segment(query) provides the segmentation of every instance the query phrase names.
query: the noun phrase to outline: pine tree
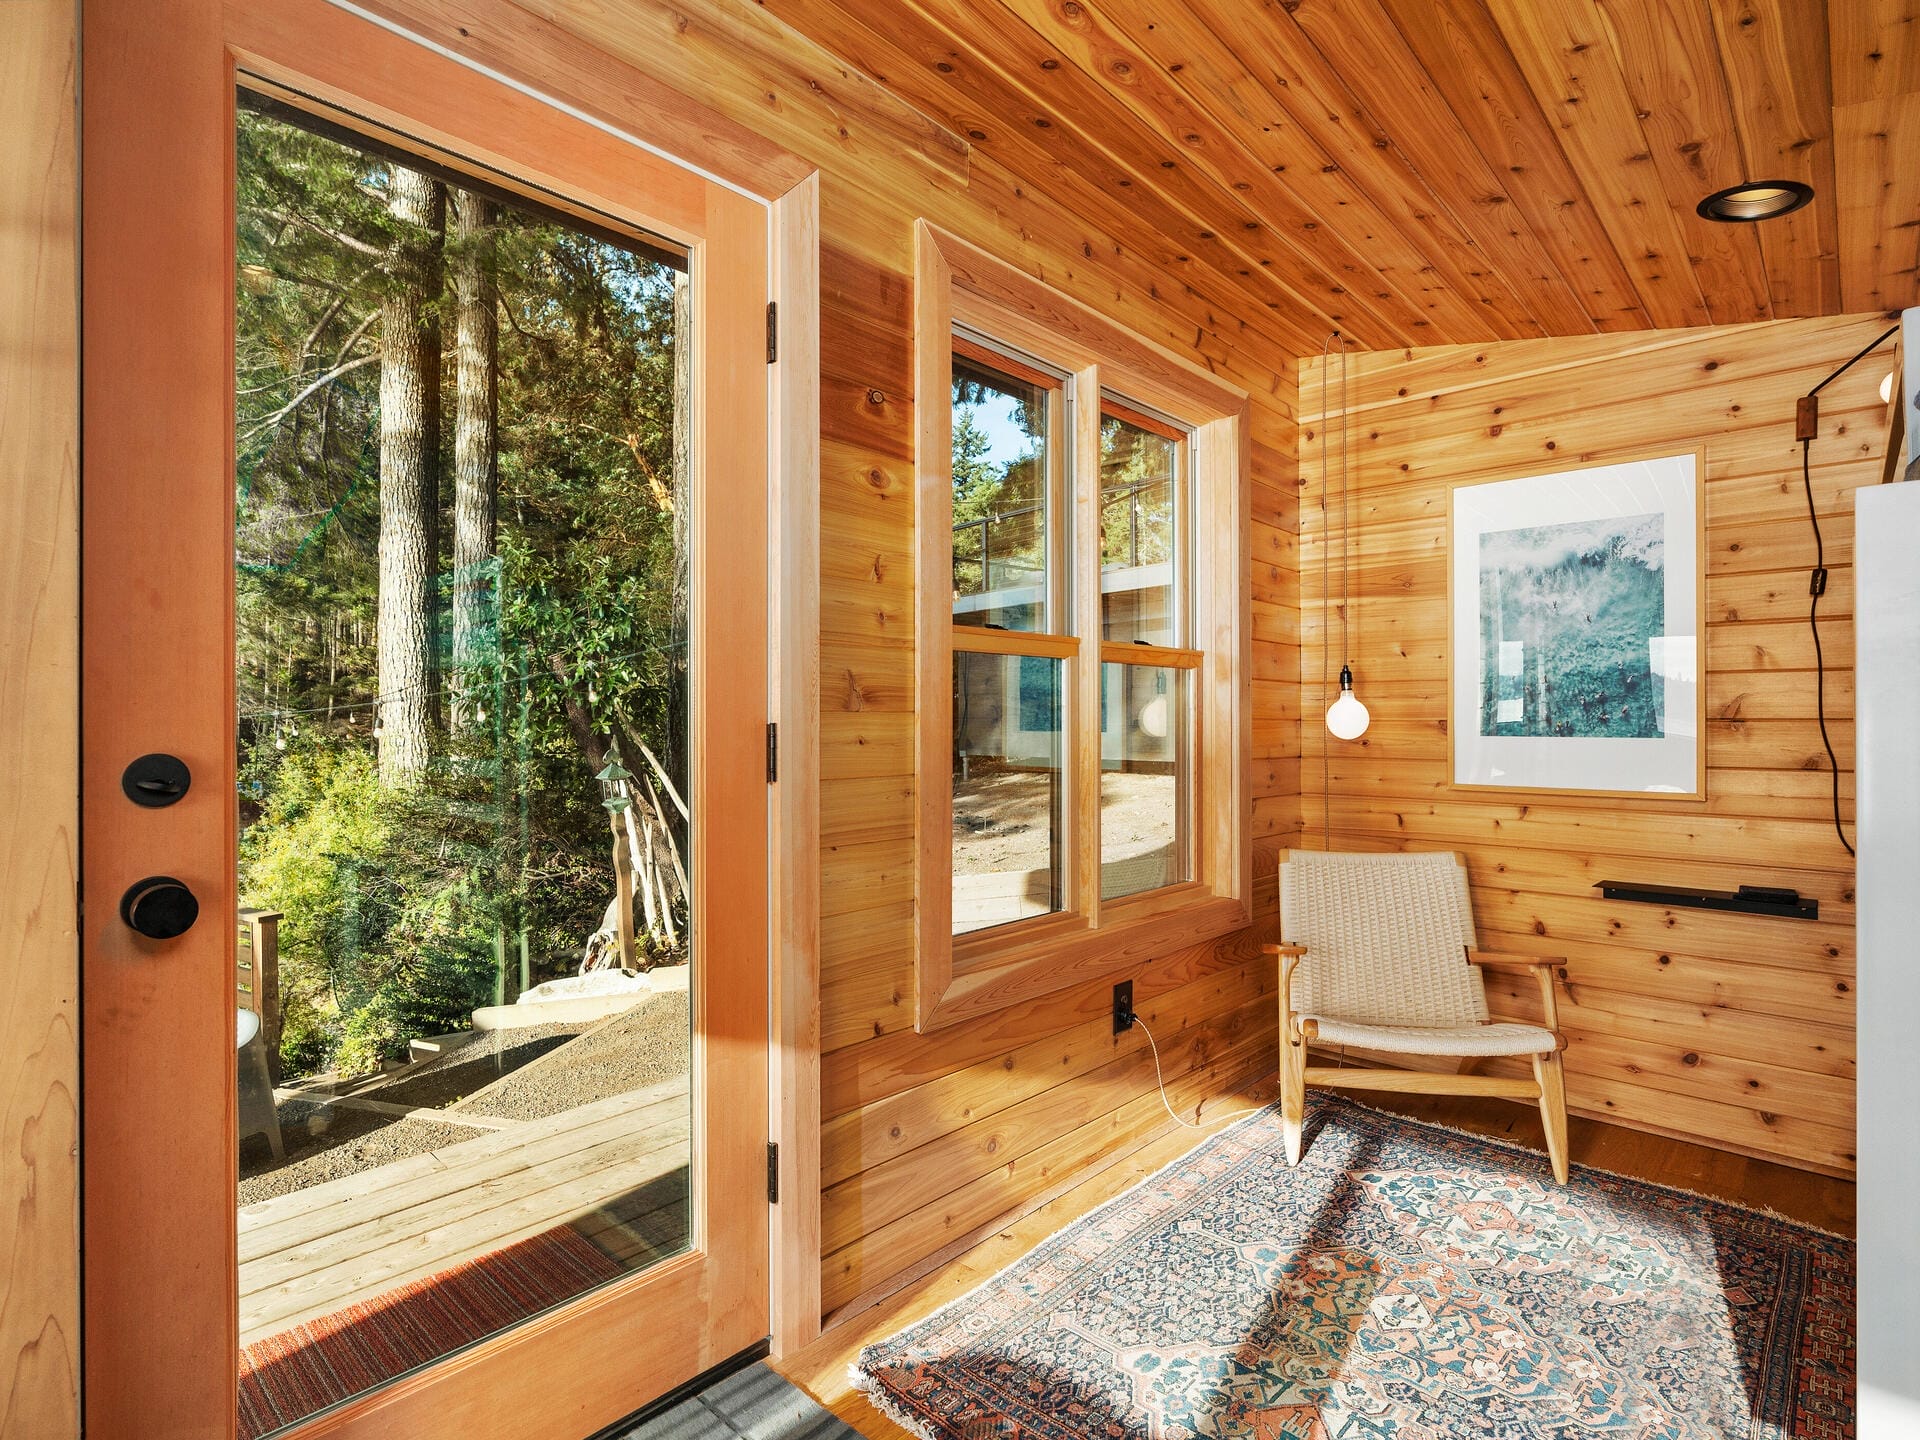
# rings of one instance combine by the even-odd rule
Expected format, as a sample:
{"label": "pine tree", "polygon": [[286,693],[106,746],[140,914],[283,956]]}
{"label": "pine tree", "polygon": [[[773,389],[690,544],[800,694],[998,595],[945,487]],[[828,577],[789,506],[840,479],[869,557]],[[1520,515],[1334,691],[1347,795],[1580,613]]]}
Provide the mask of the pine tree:
{"label": "pine tree", "polygon": [[395,164],[388,182],[388,205],[395,224],[381,313],[380,452],[380,518],[378,611],[379,773],[386,785],[410,783],[423,775],[430,758],[436,695],[433,672],[433,586],[437,559],[440,380],[440,338],[437,314],[441,268],[439,258],[445,199],[443,187],[429,175]]}

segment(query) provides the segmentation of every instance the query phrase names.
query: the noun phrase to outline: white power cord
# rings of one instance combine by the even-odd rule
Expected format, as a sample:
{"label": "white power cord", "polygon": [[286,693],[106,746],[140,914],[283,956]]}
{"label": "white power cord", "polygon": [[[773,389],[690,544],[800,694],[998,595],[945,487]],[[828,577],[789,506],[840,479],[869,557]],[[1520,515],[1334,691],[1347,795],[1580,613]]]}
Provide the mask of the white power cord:
{"label": "white power cord", "polygon": [[1178,1124],[1187,1128],[1204,1131],[1227,1121],[1258,1113],[1270,1107],[1258,1106],[1240,1109],[1204,1122],[1188,1121],[1174,1111],[1167,1094],[1157,1044],[1143,1018],[1136,1013],[1132,1018],[1134,1023],[1140,1027],[1148,1039],[1155,1067],[1160,1096],[1169,1116]]}

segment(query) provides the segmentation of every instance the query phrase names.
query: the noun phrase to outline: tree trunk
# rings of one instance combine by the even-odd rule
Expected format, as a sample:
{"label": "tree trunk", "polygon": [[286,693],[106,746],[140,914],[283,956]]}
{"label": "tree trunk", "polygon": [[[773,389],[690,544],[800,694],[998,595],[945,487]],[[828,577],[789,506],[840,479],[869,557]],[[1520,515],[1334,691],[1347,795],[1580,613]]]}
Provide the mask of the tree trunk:
{"label": "tree trunk", "polygon": [[398,164],[392,168],[388,204],[398,229],[389,251],[387,287],[381,310],[380,467],[381,471],[377,648],[380,728],[379,773],[384,784],[407,784],[427,768],[436,698],[433,683],[433,582],[437,550],[439,377],[440,343],[432,305],[437,298],[439,230],[443,219],[443,192],[438,182]]}
{"label": "tree trunk", "polygon": [[498,483],[498,320],[493,248],[494,209],[490,201],[468,190],[449,190],[451,251],[450,280],[454,303],[456,375],[455,382],[453,593],[452,653],[457,687],[454,723],[459,728],[472,713],[480,691],[489,681],[487,643],[496,595],[480,567],[495,554]]}
{"label": "tree trunk", "polygon": [[[694,505],[695,461],[693,429],[694,338],[695,328],[690,277],[685,271],[674,274],[673,317],[672,436],[673,494],[674,498],[673,635],[678,645],[666,702],[666,734],[657,737],[663,752],[677,764],[690,753],[689,683],[692,516]],[[682,777],[682,791],[690,790],[690,777]],[[672,819],[661,817],[671,827]]]}

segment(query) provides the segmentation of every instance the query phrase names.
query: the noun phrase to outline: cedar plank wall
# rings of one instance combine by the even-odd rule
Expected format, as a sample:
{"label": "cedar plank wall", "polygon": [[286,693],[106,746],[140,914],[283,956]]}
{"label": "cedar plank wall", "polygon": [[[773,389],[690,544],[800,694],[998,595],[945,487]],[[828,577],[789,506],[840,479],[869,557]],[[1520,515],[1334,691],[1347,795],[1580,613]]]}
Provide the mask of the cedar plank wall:
{"label": "cedar plank wall", "polygon": [[[1142,1036],[1111,1037],[1109,985],[1080,987],[923,1037],[914,1031],[913,567],[912,222],[918,212],[1030,270],[1131,328],[1227,374],[1253,393],[1255,714],[1254,792],[1288,804],[1297,784],[1294,717],[1293,424],[1286,403],[1267,393],[1290,362],[1181,295],[1183,316],[1144,300],[1139,288],[1159,281],[1100,263],[1120,251],[1118,242],[1035,197],[975,153],[969,184],[928,194],[922,207],[858,193],[858,176],[825,172],[822,211],[822,772],[823,1308],[829,1314],[1088,1166],[1132,1148],[1167,1127]],[[1225,1092],[1274,1068],[1271,969],[1248,937],[1169,956],[1135,975],[1137,1003],[1161,1040],[1176,1106]],[[1271,854],[1256,860],[1262,914],[1274,907]],[[1033,237],[1021,242],[1007,232],[1004,206]]]}
{"label": "cedar plank wall", "polygon": [[[1352,359],[1354,440],[1352,662],[1373,722],[1363,744],[1332,743],[1332,823],[1336,848],[1455,848],[1467,854],[1482,945],[1569,957],[1568,1101],[1577,1112],[1835,1174],[1854,1171],[1853,868],[1831,827],[1828,767],[1816,724],[1807,573],[1815,561],[1793,428],[1794,400],[1886,327],[1876,316],[1364,354]],[[1706,446],[1708,802],[1619,801],[1448,792],[1445,654],[1448,488],[1455,483],[1543,472],[1594,455],[1685,449]],[[1892,356],[1883,350],[1824,392],[1812,474],[1832,579],[1821,609],[1829,718],[1852,822],[1851,489],[1877,481],[1885,413],[1875,392]],[[1318,359],[1301,370],[1301,707],[1312,716],[1322,707]],[[1788,885],[1820,900],[1816,923],[1604,901],[1589,887],[1602,878],[1732,888],[1739,883]],[[1303,737],[1302,844],[1322,845],[1320,725]],[[1530,977],[1487,977],[1494,1010],[1537,1016]],[[1331,589],[1339,592],[1337,529]]]}
{"label": "cedar plank wall", "polygon": [[[1159,244],[1148,230],[1122,239],[983,156],[917,152],[903,105],[767,14],[749,7],[644,0],[614,9],[567,0],[527,7],[821,167],[821,697],[823,1144],[823,1308],[828,1315],[1089,1166],[1119,1155],[1167,1128],[1143,1036],[1111,1037],[1109,985],[1079,987],[922,1037],[914,1031],[913,557],[912,226],[922,216],[1008,260],[1138,333],[1221,374],[1252,395],[1255,796],[1290,813],[1297,784],[1295,498],[1292,344],[1272,313],[1239,297],[1216,296],[1133,246]],[[1257,955],[1262,932],[1167,956],[1134,974],[1136,1002],[1160,1039],[1174,1102],[1188,1109],[1275,1068],[1272,966]],[[1275,830],[1257,860],[1256,931],[1274,908],[1272,848],[1289,838]]]}

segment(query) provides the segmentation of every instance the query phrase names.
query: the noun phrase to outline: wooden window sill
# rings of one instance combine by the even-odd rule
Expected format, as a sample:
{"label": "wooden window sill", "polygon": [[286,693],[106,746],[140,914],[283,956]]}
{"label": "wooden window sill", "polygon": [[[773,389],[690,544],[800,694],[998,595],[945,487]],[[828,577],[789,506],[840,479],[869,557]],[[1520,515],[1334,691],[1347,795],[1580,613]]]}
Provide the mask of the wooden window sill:
{"label": "wooden window sill", "polygon": [[1103,922],[1096,930],[1079,915],[1051,915],[954,938],[950,982],[936,994],[923,987],[917,996],[916,1029],[925,1033],[1057,991],[1131,970],[1184,948],[1224,938],[1250,925],[1249,907],[1239,899],[1217,896],[1201,885],[1188,883],[1109,903],[1103,909]]}

